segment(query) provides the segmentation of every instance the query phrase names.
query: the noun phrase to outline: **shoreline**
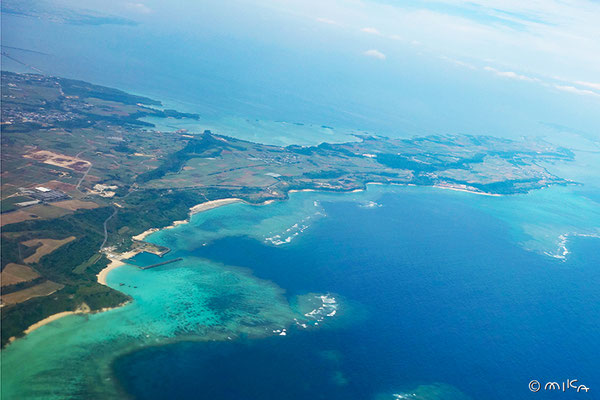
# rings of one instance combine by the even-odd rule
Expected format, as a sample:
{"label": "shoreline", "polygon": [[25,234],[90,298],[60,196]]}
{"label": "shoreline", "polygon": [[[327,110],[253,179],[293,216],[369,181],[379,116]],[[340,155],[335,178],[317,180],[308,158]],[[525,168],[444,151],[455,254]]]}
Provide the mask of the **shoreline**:
{"label": "shoreline", "polygon": [[139,241],[143,241],[146,237],[159,230],[158,228],[151,228],[137,235],[133,236],[132,235],[132,240]]}
{"label": "shoreline", "polygon": [[472,194],[488,196],[495,197],[500,197],[503,195],[494,193],[480,192],[462,188],[448,186],[434,185],[432,187],[441,189],[450,190],[461,192],[471,193]]}
{"label": "shoreline", "polygon": [[[152,234],[161,230],[172,229],[180,225],[190,223],[190,216],[229,204],[241,202],[245,202],[241,199],[237,198],[224,198],[226,199],[221,199],[209,201],[190,207],[189,212],[189,216],[187,219],[174,221],[171,225],[161,228],[151,228],[139,234],[131,237],[134,241],[144,241],[145,238]],[[106,280],[108,275],[111,271],[127,264],[121,260],[131,258],[143,251],[137,250],[131,250],[124,253],[114,254],[107,254],[107,257],[112,261],[108,265],[97,274],[97,283],[108,286]],[[273,200],[269,200],[262,204],[269,204],[273,202]]]}
{"label": "shoreline", "polygon": [[[251,203],[239,198],[224,198],[200,203],[189,208],[189,215],[187,219],[175,221],[170,225],[162,228],[151,228],[139,234],[131,237],[135,241],[144,241],[144,239],[152,234],[162,230],[175,228],[179,225],[185,224],[190,222],[190,217],[196,214],[233,203],[241,203],[253,205],[268,205],[274,203],[277,199],[270,199],[258,204]],[[450,186],[436,185],[430,186],[423,186],[469,193],[494,197],[499,197],[503,195],[497,194],[484,192],[480,192],[464,188]],[[394,186],[421,186],[409,183],[407,184],[401,184],[377,182],[366,182],[365,187],[352,190],[343,190],[338,192],[343,193],[353,193],[366,191],[369,185]],[[323,191],[318,189],[307,188],[305,189],[293,189],[288,191],[287,194],[306,192],[314,192]],[[104,269],[96,276],[100,277],[101,273],[105,283],[106,274],[113,269],[117,268],[122,265],[110,265],[105,268],[106,271],[103,275]],[[117,257],[118,262],[123,258],[129,258],[140,252],[133,252],[134,254],[126,257]],[[122,255],[131,253],[129,252]]]}
{"label": "shoreline", "polygon": [[287,192],[288,194],[292,193],[307,192],[315,192],[318,190],[314,189],[292,189]]}
{"label": "shoreline", "polygon": [[190,216],[201,212],[220,207],[225,205],[239,202],[243,202],[243,200],[238,198],[225,198],[223,199],[213,200],[198,204],[190,208]]}
{"label": "shoreline", "polygon": [[26,335],[49,323],[69,315],[73,315],[78,314],[83,312],[71,311],[63,311],[65,312],[60,312],[49,316],[33,324],[27,328],[24,332],[25,336]]}
{"label": "shoreline", "polygon": [[97,274],[97,281],[98,283],[103,285],[108,286],[106,280],[108,273],[114,269],[115,269],[124,265],[126,264],[120,260],[110,258],[111,262],[103,269]]}
{"label": "shoreline", "polygon": [[[91,310],[87,304],[83,303],[74,311],[65,311],[53,314],[31,325],[25,330],[23,331],[24,335],[22,337],[24,337],[34,331],[50,323],[70,315],[79,315],[100,313],[121,307],[128,303],[130,301],[126,301],[114,307],[105,307],[98,310]],[[14,336],[8,339],[8,344],[9,344],[20,338]]]}
{"label": "shoreline", "polygon": [[[252,204],[238,198],[225,198],[205,202],[190,207],[188,219],[175,221],[171,225],[161,228],[151,228],[139,234],[131,237],[133,240],[142,241],[150,235],[161,230],[174,228],[180,225],[185,224],[190,222],[190,217],[196,214],[226,205],[240,202],[242,203],[256,205],[266,205],[274,203],[275,199],[267,200],[259,204]],[[125,302],[114,307],[109,307],[94,311],[91,311],[85,303],[74,311],[64,311],[49,316],[29,326],[24,332],[25,336],[43,326],[69,315],[98,313],[121,307],[129,302]],[[114,270],[127,264],[121,260],[133,257],[141,252],[141,250],[131,250],[123,253],[113,254],[106,254],[111,262],[96,275],[98,283],[107,286],[107,278],[109,273]],[[502,195],[494,194],[453,187],[434,185],[432,187],[489,196],[498,197]],[[367,182],[364,189],[356,189],[348,191],[341,191],[341,193],[349,193],[366,191],[369,185],[386,185],[385,183],[377,182]],[[317,189],[292,189],[287,193],[310,192],[317,192]],[[11,337],[8,342],[11,343],[18,338]],[[416,186],[408,184],[407,186]]]}
{"label": "shoreline", "polygon": [[[223,206],[229,204],[240,202],[243,202],[243,200],[238,198],[224,198],[226,199],[221,199],[209,201],[190,207],[189,212],[189,216],[191,216],[198,213]],[[179,225],[189,223],[189,217],[188,219],[175,221],[170,225],[162,228],[151,228],[139,234],[131,237],[134,241],[144,241],[145,238],[152,234],[161,230],[170,229],[174,228]]]}
{"label": "shoreline", "polygon": [[98,283],[103,285],[108,286],[106,280],[109,272],[113,270],[127,264],[121,260],[128,259],[133,257],[141,252],[140,250],[131,250],[126,252],[117,254],[106,254],[111,262],[96,275]]}

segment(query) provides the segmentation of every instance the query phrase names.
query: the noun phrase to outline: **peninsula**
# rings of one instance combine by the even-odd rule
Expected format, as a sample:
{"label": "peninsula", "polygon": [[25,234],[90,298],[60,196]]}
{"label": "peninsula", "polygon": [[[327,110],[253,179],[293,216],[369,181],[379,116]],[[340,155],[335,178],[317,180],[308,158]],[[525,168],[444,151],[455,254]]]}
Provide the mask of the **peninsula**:
{"label": "peninsula", "polygon": [[65,312],[97,311],[127,302],[127,296],[104,285],[110,254],[149,249],[141,234],[151,229],[160,229],[187,218],[191,209],[198,211],[239,200],[255,204],[285,199],[292,190],[349,191],[362,189],[369,183],[433,186],[482,194],[509,195],[571,182],[547,172],[542,163],[574,159],[571,151],[541,140],[514,141],[486,136],[438,135],[401,139],[361,134],[353,142],[281,147],[250,142],[210,132],[162,131],[142,119],[146,117],[199,119],[198,115],[163,109],[158,101],[85,82],[40,75],[2,72],[2,300],[2,345],[24,333],[27,328],[53,315]]}

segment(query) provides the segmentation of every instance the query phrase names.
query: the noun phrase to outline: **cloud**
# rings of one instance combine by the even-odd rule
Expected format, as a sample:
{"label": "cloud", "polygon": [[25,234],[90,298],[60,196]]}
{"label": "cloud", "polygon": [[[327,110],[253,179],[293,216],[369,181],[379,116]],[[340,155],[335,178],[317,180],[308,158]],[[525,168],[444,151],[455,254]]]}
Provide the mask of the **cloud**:
{"label": "cloud", "polygon": [[378,29],[371,27],[367,27],[363,28],[360,28],[361,32],[377,35],[381,35],[381,33]]}
{"label": "cloud", "polygon": [[341,25],[339,22],[331,19],[320,17],[316,18],[316,21],[319,22],[326,24],[333,25]]}
{"label": "cloud", "polygon": [[582,95],[589,95],[596,96],[600,97],[600,94],[590,90],[585,89],[581,89],[573,86],[567,85],[563,85],[555,84],[554,87],[559,90],[575,94]]}
{"label": "cloud", "polygon": [[529,77],[525,75],[519,74],[512,71],[501,71],[489,66],[485,66],[483,69],[487,71],[491,72],[497,75],[498,76],[513,79],[525,81],[535,82],[539,82],[540,80],[536,78]]}
{"label": "cloud", "polygon": [[375,49],[372,49],[365,51],[363,54],[366,56],[379,59],[381,60],[385,60],[386,59],[386,55],[383,53]]}
{"label": "cloud", "polygon": [[[597,39],[600,34],[600,0],[444,0],[409,2],[398,2],[371,0],[290,0],[297,8],[297,13],[308,13],[309,17],[325,15],[358,32],[421,47],[426,51],[435,55],[445,54],[459,60],[464,59],[478,66],[493,65],[503,65],[500,72],[514,71],[503,78],[527,81],[536,77],[554,83],[552,76],[565,75],[571,77],[570,82],[564,81],[565,84],[597,91],[597,87],[574,82],[597,82],[598,71],[597,67],[600,63],[600,43]],[[490,57],[496,59],[494,63],[486,62]],[[524,75],[518,71],[531,71]]]}
{"label": "cloud", "polygon": [[595,89],[600,91],[600,83],[587,82],[583,81],[575,81],[574,83],[580,86],[585,86],[590,88]]}
{"label": "cloud", "polygon": [[439,56],[439,58],[456,65],[473,70],[475,70],[478,68],[473,65],[463,61],[446,56],[442,55],[443,56]]}
{"label": "cloud", "polygon": [[142,3],[126,3],[127,8],[140,13],[147,14],[151,13],[153,11],[149,7]]}
{"label": "cloud", "polygon": [[592,96],[600,97],[600,93],[593,90],[585,89],[574,86],[572,85],[585,86],[593,89],[600,90],[600,84],[583,81],[570,82],[555,76],[554,79],[564,82],[562,84],[549,82],[523,75],[510,71],[501,71],[490,66],[486,66],[482,69],[493,73],[501,77],[537,83],[543,86],[557,89],[566,92],[579,95]]}

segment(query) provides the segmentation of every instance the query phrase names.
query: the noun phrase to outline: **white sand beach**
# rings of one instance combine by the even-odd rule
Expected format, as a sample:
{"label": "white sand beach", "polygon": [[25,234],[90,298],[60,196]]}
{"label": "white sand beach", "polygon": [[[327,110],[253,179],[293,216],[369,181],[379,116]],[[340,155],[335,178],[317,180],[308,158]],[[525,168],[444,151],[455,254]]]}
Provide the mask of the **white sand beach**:
{"label": "white sand beach", "polygon": [[437,188],[450,190],[469,193],[480,195],[490,196],[495,197],[500,197],[503,195],[499,194],[489,193],[476,191],[458,187],[451,186],[433,185],[433,187]]}
{"label": "white sand beach", "polygon": [[212,209],[229,204],[238,202],[242,202],[244,200],[237,198],[227,198],[205,202],[197,205],[190,208],[190,213],[191,215],[195,214]]}
{"label": "white sand beach", "polygon": [[132,236],[132,239],[138,241],[142,241],[148,236],[153,233],[157,232],[160,229],[156,228],[151,228],[147,230],[138,235]]}

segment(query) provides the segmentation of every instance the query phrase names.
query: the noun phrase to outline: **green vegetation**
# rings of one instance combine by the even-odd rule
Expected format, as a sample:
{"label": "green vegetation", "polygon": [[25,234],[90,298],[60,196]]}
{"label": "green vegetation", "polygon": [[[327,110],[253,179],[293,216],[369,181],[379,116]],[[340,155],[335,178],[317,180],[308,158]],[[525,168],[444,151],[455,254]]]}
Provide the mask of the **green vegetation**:
{"label": "green vegetation", "polygon": [[8,198],[0,202],[0,208],[2,213],[6,212],[13,211],[19,208],[16,204],[17,203],[25,202],[33,200],[32,198],[24,196],[15,196]]}
{"label": "green vegetation", "polygon": [[143,104],[159,106],[162,104],[158,101],[140,96],[132,95],[117,89],[109,88],[88,83],[83,81],[60,78],[56,78],[66,96],[77,96],[81,98],[94,98],[104,100],[112,101],[128,105],[135,105],[139,103]]}
{"label": "green vegetation", "polygon": [[23,282],[18,283],[10,285],[4,285],[2,288],[2,294],[4,295],[18,291],[29,287],[34,286],[46,280],[42,277],[38,277],[29,281]]}
{"label": "green vegetation", "polygon": [[99,261],[102,257],[102,255],[100,254],[94,254],[85,262],[79,265],[73,269],[73,272],[77,274],[81,274],[85,272],[87,268]]}
{"label": "green vegetation", "polygon": [[[109,261],[97,251],[102,241],[102,235],[98,228],[111,212],[109,207],[83,211],[51,220],[26,221],[22,223],[7,225],[3,231],[3,247],[9,251],[9,255],[25,257],[27,248],[20,243],[35,238],[60,238],[70,235],[76,236],[77,239],[62,246],[51,253],[41,258],[39,262],[32,265],[45,279],[66,285],[63,289],[52,295],[47,299],[51,306],[43,306],[41,310],[54,311],[73,310],[82,303],[88,304],[92,310],[113,306],[127,300],[127,296],[95,282],[95,276]],[[2,340],[4,344],[9,337],[17,335],[28,326],[37,320],[31,319],[31,315],[46,317],[50,315],[37,309],[46,299],[35,298],[13,306],[6,306],[2,313]],[[90,264],[78,274],[72,273],[75,266],[88,262],[94,258],[98,261],[94,264]],[[3,252],[2,264],[15,261],[23,264],[23,259],[8,257]],[[26,321],[29,325],[14,325],[14,321]],[[28,249],[31,254],[34,249]],[[21,235],[9,235],[17,233]]]}
{"label": "green vegetation", "polygon": [[157,168],[139,175],[136,180],[138,183],[142,183],[161,178],[170,172],[178,172],[184,166],[186,162],[195,157],[204,156],[219,157],[224,149],[231,150],[243,150],[243,148],[234,146],[228,143],[224,145],[222,141],[217,140],[208,130],[203,135],[198,138],[194,138],[190,139],[184,148],[167,156],[162,163]]}

